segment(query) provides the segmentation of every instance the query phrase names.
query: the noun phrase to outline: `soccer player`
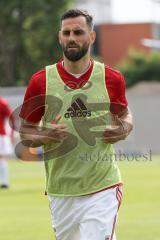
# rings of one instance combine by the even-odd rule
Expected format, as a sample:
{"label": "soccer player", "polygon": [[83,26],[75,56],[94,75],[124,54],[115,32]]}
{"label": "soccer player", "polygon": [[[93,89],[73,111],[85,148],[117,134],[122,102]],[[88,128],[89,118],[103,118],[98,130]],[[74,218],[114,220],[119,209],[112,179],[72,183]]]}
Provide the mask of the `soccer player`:
{"label": "soccer player", "polygon": [[96,37],[96,33],[93,29],[93,19],[88,12],[75,9],[65,12],[61,19],[61,28],[59,32],[59,42],[62,48],[63,54],[63,58],[55,64],[48,66],[34,74],[31,79],[25,95],[24,101],[20,115],[23,120],[20,131],[21,138],[25,144],[29,143],[29,147],[43,146],[43,156],[45,164],[46,174],[46,192],[49,198],[53,227],[57,240],[74,240],[78,239],[85,240],[115,240],[115,227],[118,211],[122,196],[122,182],[117,164],[115,160],[115,153],[113,147],[113,143],[123,140],[128,136],[133,127],[132,118],[125,95],[125,80],[121,73],[91,58],[90,51]]}
{"label": "soccer player", "polygon": [[[8,188],[9,186],[9,177],[7,160],[6,157],[13,153],[13,146],[12,148],[13,136],[14,132],[13,129],[9,132],[7,127],[9,118],[11,114],[11,109],[7,102],[4,98],[0,97],[0,188]],[[14,122],[13,118],[11,118],[12,122],[13,125],[14,123]]]}

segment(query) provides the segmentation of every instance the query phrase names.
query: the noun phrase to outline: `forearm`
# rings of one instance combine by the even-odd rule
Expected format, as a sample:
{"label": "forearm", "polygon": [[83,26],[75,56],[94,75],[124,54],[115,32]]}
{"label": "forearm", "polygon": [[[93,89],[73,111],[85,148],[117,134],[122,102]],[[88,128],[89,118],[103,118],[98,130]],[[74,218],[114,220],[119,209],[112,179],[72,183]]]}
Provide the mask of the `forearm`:
{"label": "forearm", "polygon": [[130,111],[129,111],[124,115],[120,116],[119,118],[125,131],[129,133],[128,134],[132,131],[133,127],[133,119],[132,115]]}
{"label": "forearm", "polygon": [[24,143],[28,141],[29,148],[30,147],[34,147],[32,148],[37,147],[44,145],[43,144],[41,138],[41,137],[34,135],[36,136],[31,136],[26,134],[22,134],[22,132],[20,135],[21,139]]}
{"label": "forearm", "polygon": [[27,143],[27,140],[30,147],[37,147],[41,146],[45,144],[46,136],[47,135],[46,130],[38,131],[40,130],[36,127],[21,127],[20,132],[20,136],[21,140]]}
{"label": "forearm", "polygon": [[53,123],[53,120],[50,128],[41,127],[40,124],[35,124],[23,122],[20,129],[20,134],[21,138],[24,143],[24,145],[28,143],[29,147],[38,147],[47,144],[60,142],[67,138],[68,134],[66,125],[62,124],[58,124],[58,122],[60,119],[58,116]]}

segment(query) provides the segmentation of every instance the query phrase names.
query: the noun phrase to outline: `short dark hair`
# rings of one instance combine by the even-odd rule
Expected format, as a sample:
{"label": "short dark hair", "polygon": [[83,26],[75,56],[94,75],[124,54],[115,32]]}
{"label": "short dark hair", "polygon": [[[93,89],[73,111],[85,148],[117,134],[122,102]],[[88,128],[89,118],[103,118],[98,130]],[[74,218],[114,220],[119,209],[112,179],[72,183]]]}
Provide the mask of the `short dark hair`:
{"label": "short dark hair", "polygon": [[71,18],[79,17],[80,16],[84,16],[86,20],[87,25],[91,28],[89,29],[93,29],[93,17],[85,10],[75,9],[71,9],[67,11],[62,15],[61,20],[61,22],[66,19]]}

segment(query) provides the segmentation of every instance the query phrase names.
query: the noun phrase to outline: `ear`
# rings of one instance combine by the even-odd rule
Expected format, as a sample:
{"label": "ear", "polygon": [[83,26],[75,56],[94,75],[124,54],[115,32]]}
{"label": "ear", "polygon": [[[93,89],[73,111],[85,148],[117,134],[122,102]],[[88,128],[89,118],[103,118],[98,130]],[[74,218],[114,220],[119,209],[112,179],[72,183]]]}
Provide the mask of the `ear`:
{"label": "ear", "polygon": [[61,31],[59,31],[59,42],[61,45]]}
{"label": "ear", "polygon": [[93,44],[95,42],[96,36],[96,32],[95,31],[91,31],[90,33],[91,43]]}

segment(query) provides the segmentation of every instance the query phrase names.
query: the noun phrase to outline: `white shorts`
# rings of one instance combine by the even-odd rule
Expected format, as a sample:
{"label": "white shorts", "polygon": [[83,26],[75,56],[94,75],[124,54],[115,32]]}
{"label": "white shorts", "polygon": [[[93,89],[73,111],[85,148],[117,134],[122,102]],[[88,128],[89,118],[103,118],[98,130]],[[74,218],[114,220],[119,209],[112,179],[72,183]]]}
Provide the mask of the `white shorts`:
{"label": "white shorts", "polygon": [[122,195],[121,187],[117,186],[94,194],[78,197],[60,197],[48,196],[49,200],[50,207],[52,219],[52,223],[55,234],[57,240],[115,240],[115,226],[117,218],[118,210],[120,206]]}
{"label": "white shorts", "polygon": [[0,156],[7,156],[13,154],[13,147],[9,136],[7,135],[0,135]]}

